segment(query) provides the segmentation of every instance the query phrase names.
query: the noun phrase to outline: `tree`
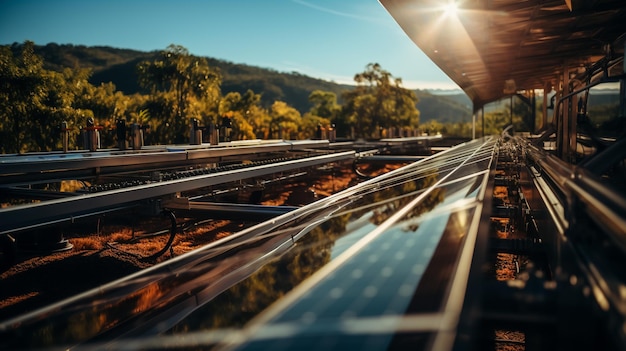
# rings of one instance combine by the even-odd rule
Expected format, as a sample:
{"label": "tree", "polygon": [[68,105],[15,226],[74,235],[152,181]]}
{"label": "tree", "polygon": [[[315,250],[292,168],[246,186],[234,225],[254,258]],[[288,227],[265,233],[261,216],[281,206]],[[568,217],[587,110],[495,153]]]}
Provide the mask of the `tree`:
{"label": "tree", "polygon": [[302,117],[299,131],[298,136],[299,139],[311,139],[316,137],[317,131],[319,127],[327,128],[331,126],[331,122],[328,118],[324,118],[310,113],[304,113],[306,114]]}
{"label": "tree", "polygon": [[62,73],[51,71],[42,71],[45,84],[39,88],[45,98],[31,104],[32,110],[27,117],[30,121],[30,140],[28,148],[34,151],[48,151],[60,147],[61,135],[60,127],[63,122],[67,122],[70,133],[70,145],[83,146],[80,137],[80,128],[86,124],[86,119],[94,117],[93,111],[77,103],[80,96],[84,95],[85,90],[89,90],[94,87],[87,81],[91,73],[88,69],[73,69],[65,68]]}
{"label": "tree", "polygon": [[150,122],[150,131],[145,140],[147,144],[161,144],[182,143],[188,135],[186,119],[178,118],[174,118],[176,113],[175,100],[172,93],[166,92],[157,92],[149,97],[143,107],[151,117]]}
{"label": "tree", "polygon": [[378,63],[371,63],[366,66],[366,71],[355,75],[354,79],[357,84],[356,89],[344,93],[343,97],[346,102],[342,114],[342,118],[349,126],[354,128],[358,137],[368,138],[374,136],[378,128],[399,127],[417,128],[419,121],[419,112],[416,107],[417,99],[415,93],[402,87],[402,82],[400,78],[395,78],[387,71],[382,69]]}
{"label": "tree", "polygon": [[515,97],[515,99],[510,99],[509,104],[509,113],[511,113],[511,108],[510,104],[513,103],[512,110],[513,115],[511,119],[513,122],[515,132],[516,131],[527,131],[534,132],[535,122],[533,119],[535,117],[533,114],[533,106],[531,106],[531,100],[525,96],[521,95]]}
{"label": "tree", "polygon": [[[209,67],[206,59],[191,56],[183,46],[171,45],[160,53],[160,57],[151,62],[146,60],[138,65],[139,83],[144,88],[149,89],[154,100],[150,105],[150,116],[161,118],[161,123],[172,130],[166,134],[166,141],[178,143],[183,142],[188,134],[189,117],[201,117],[189,115],[193,110],[193,105],[197,100],[208,99],[217,100],[220,94],[221,74],[217,69]],[[160,112],[157,108],[163,108]]]}
{"label": "tree", "polygon": [[298,110],[281,101],[277,101],[272,104],[270,111],[271,120],[270,125],[270,137],[275,137],[281,139],[295,139],[297,136],[298,130],[301,123],[301,116]]}
{"label": "tree", "polygon": [[271,120],[271,117],[266,109],[262,107],[261,94],[256,94],[251,90],[247,90],[241,98],[241,108],[246,121],[249,123],[256,138],[261,139],[265,139],[269,138],[269,128]]}
{"label": "tree", "polygon": [[485,135],[495,135],[500,134],[505,127],[509,124],[511,119],[509,111],[503,110],[491,112],[484,114],[485,122]]}
{"label": "tree", "polygon": [[309,111],[303,116],[299,136],[300,139],[308,139],[316,137],[317,132],[319,128],[324,128],[335,127],[335,123],[340,121],[339,117],[341,112],[341,106],[337,104],[337,97],[335,93],[326,91],[314,90],[309,96],[309,101],[311,102],[312,106]]}
{"label": "tree", "polygon": [[253,92],[249,91],[246,95],[246,99],[242,98],[241,94],[237,92],[231,92],[222,98],[219,107],[219,114],[220,116],[231,119],[232,133],[232,140],[243,140],[256,138],[255,137],[253,126],[249,123],[248,116],[258,101],[254,96]]}
{"label": "tree", "polygon": [[78,133],[78,126],[84,118],[93,117],[93,112],[77,104],[77,98],[93,87],[87,81],[91,71],[81,69],[66,69],[62,72],[44,70],[42,58],[34,53],[34,43],[27,41],[22,46],[0,47],[0,151],[6,153],[32,151],[49,151],[60,146],[61,136],[60,129],[62,121],[75,131],[71,135],[71,144],[75,143],[74,139]]}
{"label": "tree", "polygon": [[[91,112],[96,124],[104,128],[100,132],[101,147],[112,147],[116,146],[116,134],[114,131],[117,119],[123,119],[127,114],[127,108],[130,106],[131,98],[116,90],[114,83],[103,83],[99,86],[94,86],[90,84],[85,84],[86,80],[75,85],[78,87],[74,106],[79,109],[92,111]],[[126,119],[130,122],[130,117]]]}
{"label": "tree", "polygon": [[341,106],[337,104],[337,97],[335,93],[326,91],[316,90],[309,95],[309,100],[313,105],[309,111],[310,114],[316,116],[327,119],[332,121],[338,116],[341,111]]}
{"label": "tree", "polygon": [[0,47],[0,58],[0,142],[3,153],[23,151],[29,140],[26,131],[30,126],[28,116],[32,110],[32,105],[43,98],[43,91],[38,88],[44,85],[44,78],[41,73],[43,63],[42,59],[34,54],[34,43],[26,42],[23,47],[21,53],[18,57],[14,57],[12,50],[8,47]]}
{"label": "tree", "polygon": [[422,124],[422,130],[430,135],[435,135],[442,132],[442,131],[445,126],[436,120],[432,120],[432,119],[427,122],[428,123]]}

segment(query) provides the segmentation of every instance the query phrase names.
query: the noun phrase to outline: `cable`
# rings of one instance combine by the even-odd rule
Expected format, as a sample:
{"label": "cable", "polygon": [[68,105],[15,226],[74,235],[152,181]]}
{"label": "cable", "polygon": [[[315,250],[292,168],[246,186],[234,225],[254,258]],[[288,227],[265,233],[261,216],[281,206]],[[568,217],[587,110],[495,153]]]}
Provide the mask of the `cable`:
{"label": "cable", "polygon": [[169,251],[176,235],[177,230],[177,226],[176,217],[173,212],[168,210],[165,210],[161,213],[165,216],[169,217],[171,222],[170,236],[165,246],[161,250],[154,254],[142,259],[145,260],[153,260],[159,257],[168,251]]}

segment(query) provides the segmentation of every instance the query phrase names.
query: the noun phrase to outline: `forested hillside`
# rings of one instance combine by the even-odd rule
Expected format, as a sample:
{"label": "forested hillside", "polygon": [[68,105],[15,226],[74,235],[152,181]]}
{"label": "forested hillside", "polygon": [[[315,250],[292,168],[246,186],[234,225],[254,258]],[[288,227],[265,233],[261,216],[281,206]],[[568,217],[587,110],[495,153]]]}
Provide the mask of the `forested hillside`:
{"label": "forested hillside", "polygon": [[173,44],[161,51],[145,52],[116,48],[50,44],[43,46],[27,41],[22,44],[0,46],[0,103],[0,143],[0,153],[58,150],[61,144],[61,130],[69,132],[69,141],[73,148],[86,148],[80,142],[85,126],[100,130],[100,147],[112,147],[128,138],[124,124],[135,124],[146,131],[145,140],[148,145],[185,143],[190,141],[190,126],[222,128],[220,140],[273,139],[293,140],[313,138],[323,128],[334,128],[337,136],[343,138],[381,138],[396,130],[405,133],[423,132],[468,135],[469,106],[446,96],[436,96],[424,91],[413,91],[402,86],[402,77],[396,77],[377,63],[369,63],[362,72],[354,72],[354,85],[342,85],[293,72],[288,73],[192,55],[186,48]]}
{"label": "forested hillside", "polygon": [[424,122],[434,120],[440,123],[448,123],[467,122],[471,117],[471,102],[467,96],[463,93],[452,95],[436,95],[420,90],[416,90],[416,94],[419,100],[416,107],[420,110],[421,121]]}
{"label": "forested hillside", "polygon": [[[268,107],[277,100],[286,102],[303,113],[311,107],[308,98],[309,94],[315,90],[331,91],[340,96],[342,92],[352,88],[352,86],[338,84],[305,76],[297,73],[283,73],[272,70],[210,58],[206,58],[210,66],[218,68],[221,72],[223,78],[221,88],[224,95],[230,92],[244,93],[249,89],[261,94],[262,106]],[[44,68],[59,71],[66,67],[73,68],[89,68],[94,72],[89,80],[94,85],[111,82],[115,84],[116,88],[126,94],[133,94],[139,92],[143,92],[138,83],[137,65],[144,60],[152,60],[159,55],[160,51],[144,52],[126,49],[119,49],[108,47],[89,47],[77,45],[66,45],[48,44],[44,46],[36,46],[35,52],[44,58]]]}
{"label": "forested hillside", "polygon": [[[238,92],[243,95],[248,89],[261,94],[261,104],[267,108],[275,101],[283,101],[303,113],[312,108],[308,96],[315,90],[329,91],[337,95],[339,104],[342,104],[341,96],[343,92],[355,88],[350,85],[344,85],[306,76],[295,72],[288,73],[211,58],[206,58],[210,66],[219,68],[223,78],[221,88],[224,95],[230,92]],[[89,82],[95,85],[111,82],[121,91],[126,94],[133,94],[141,91],[138,81],[137,66],[141,61],[154,59],[160,51],[145,52],[107,47],[89,47],[77,45],[68,45],[48,44],[44,46],[36,46],[36,53],[44,58],[44,68],[60,71],[64,68],[90,68],[93,72]],[[441,123],[452,123],[470,120],[471,110],[469,99],[462,93],[455,95],[436,95],[420,90],[415,90],[419,100],[416,106],[421,114],[421,122],[435,120]]]}

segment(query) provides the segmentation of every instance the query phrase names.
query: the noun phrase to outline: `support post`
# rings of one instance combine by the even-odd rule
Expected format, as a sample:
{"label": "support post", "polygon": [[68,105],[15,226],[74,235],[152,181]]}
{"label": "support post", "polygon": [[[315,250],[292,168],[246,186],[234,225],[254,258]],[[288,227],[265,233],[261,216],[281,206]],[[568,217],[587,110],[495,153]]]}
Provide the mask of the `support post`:
{"label": "support post", "polygon": [[133,150],[138,150],[142,148],[144,144],[143,135],[143,129],[139,124],[135,123],[134,122],[131,126],[132,142],[132,146]]}

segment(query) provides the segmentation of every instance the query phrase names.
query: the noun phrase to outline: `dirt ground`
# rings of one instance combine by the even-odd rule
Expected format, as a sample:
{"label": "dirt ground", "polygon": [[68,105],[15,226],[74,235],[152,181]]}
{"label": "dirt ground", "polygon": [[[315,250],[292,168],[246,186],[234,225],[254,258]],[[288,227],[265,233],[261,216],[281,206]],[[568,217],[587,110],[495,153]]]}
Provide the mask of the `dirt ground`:
{"label": "dirt ground", "polygon": [[[14,265],[0,274],[0,321],[9,319],[101,285],[204,245],[255,224],[244,220],[221,220],[177,218],[178,232],[170,249],[158,257],[150,257],[165,247],[169,237],[170,219],[130,215],[126,214],[109,215],[92,220],[73,232],[64,233],[64,237],[74,246],[71,250],[47,254],[20,252]],[[350,166],[343,166],[316,172],[315,176],[299,182],[288,182],[264,194],[261,204],[298,206],[335,193],[357,183],[358,179]]]}

